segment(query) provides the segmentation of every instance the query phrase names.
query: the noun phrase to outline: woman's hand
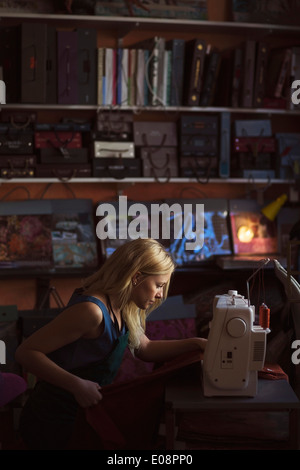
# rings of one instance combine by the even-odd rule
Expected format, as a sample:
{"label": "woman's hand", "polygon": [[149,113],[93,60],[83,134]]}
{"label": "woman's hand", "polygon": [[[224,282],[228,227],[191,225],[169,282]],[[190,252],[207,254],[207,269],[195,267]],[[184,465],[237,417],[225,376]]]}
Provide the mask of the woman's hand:
{"label": "woman's hand", "polygon": [[98,383],[83,379],[79,378],[78,377],[78,381],[72,391],[75,398],[78,403],[82,408],[86,408],[97,405],[102,399],[101,388]]}
{"label": "woman's hand", "polygon": [[198,338],[200,337],[196,338],[195,337],[195,342],[198,343],[199,349],[200,349],[202,353],[203,351],[204,353],[205,349],[207,343],[207,339],[203,338]]}

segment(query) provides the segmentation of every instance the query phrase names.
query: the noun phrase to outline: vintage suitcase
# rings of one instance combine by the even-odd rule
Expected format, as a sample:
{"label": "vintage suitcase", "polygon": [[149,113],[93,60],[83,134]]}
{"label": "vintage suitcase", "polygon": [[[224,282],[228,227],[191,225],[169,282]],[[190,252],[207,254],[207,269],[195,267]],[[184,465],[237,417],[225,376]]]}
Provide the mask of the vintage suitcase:
{"label": "vintage suitcase", "polygon": [[212,115],[195,114],[194,116],[186,115],[182,115],[180,121],[180,132],[181,136],[184,135],[192,135],[197,136],[201,135],[203,136],[214,135],[218,135],[218,128],[219,130],[218,121],[218,116]]}
{"label": "vintage suitcase", "polygon": [[234,122],[234,133],[236,137],[245,137],[249,136],[254,137],[272,137],[272,127],[270,119],[254,119],[244,120],[236,119]]}
{"label": "vintage suitcase", "polygon": [[218,145],[219,147],[218,137],[213,135],[209,135],[205,136],[201,135],[182,135],[180,141],[180,152],[181,156],[199,157],[204,156],[216,156],[218,152]]}
{"label": "vintage suitcase", "polygon": [[58,165],[48,164],[38,164],[36,168],[36,177],[43,178],[56,178],[60,180],[66,181],[70,180],[74,178],[86,178],[92,175],[91,165],[87,164],[60,164]]}
{"label": "vintage suitcase", "polygon": [[32,154],[33,155],[0,155],[0,168],[34,168],[36,165],[36,155]]}
{"label": "vintage suitcase", "polygon": [[236,137],[234,140],[234,151],[241,153],[249,153],[253,155],[257,155],[263,153],[276,153],[276,139],[273,137]]}
{"label": "vintage suitcase", "polygon": [[133,138],[133,117],[132,113],[125,112],[115,113],[110,112],[106,111],[98,112],[96,124],[96,129],[92,136],[95,140],[100,140],[127,141],[131,141]]}
{"label": "vintage suitcase", "polygon": [[6,104],[15,103],[19,103],[21,99],[21,85],[20,81],[21,71],[21,25],[13,25],[6,27],[0,27],[0,62],[2,69],[2,78],[6,85]]}
{"label": "vintage suitcase", "polygon": [[204,178],[208,179],[211,177],[216,177],[218,174],[218,157],[181,157],[179,163],[180,161],[180,176],[190,178],[202,179]]}
{"label": "vintage suitcase", "polygon": [[122,142],[100,141],[94,141],[93,144],[93,156],[96,158],[112,158],[110,157],[135,158],[135,148],[133,142]]}
{"label": "vintage suitcase", "polygon": [[33,154],[33,132],[28,128],[23,129],[19,129],[9,124],[0,124],[0,154],[4,155],[17,154]]}
{"label": "vintage suitcase", "polygon": [[177,131],[176,124],[172,122],[134,122],[134,142],[136,146],[149,147],[157,147],[170,146],[177,147]]}
{"label": "vintage suitcase", "polygon": [[93,176],[96,177],[111,178],[120,179],[136,177],[141,177],[141,160],[137,158],[114,158],[94,158],[92,162],[93,170]]}
{"label": "vintage suitcase", "polygon": [[13,178],[34,177],[35,173],[36,161],[36,155],[0,155],[0,170],[1,178],[9,179]]}
{"label": "vintage suitcase", "polygon": [[18,111],[6,109],[1,109],[1,122],[10,124],[10,127],[17,129],[27,130],[28,131],[33,132],[33,127],[36,121],[36,112],[32,111]]}
{"label": "vintage suitcase", "polygon": [[181,116],[180,123],[180,155],[186,157],[216,156],[218,152],[218,131],[219,129],[218,116],[212,115],[208,115],[196,114],[195,116],[185,115]]}
{"label": "vintage suitcase", "polygon": [[255,173],[256,177],[262,178],[264,176],[259,176],[259,170],[270,170],[269,174],[263,171],[262,175],[266,174],[271,176],[276,174],[278,170],[278,157],[276,153],[276,139],[272,137],[240,137],[234,139],[233,146],[233,150],[231,162],[232,168],[232,176],[239,177],[248,177],[249,172],[245,170],[256,170]]}
{"label": "vintage suitcase", "polygon": [[266,152],[266,154],[262,153],[256,155],[247,153],[241,153],[243,154],[238,154],[234,157],[232,157],[232,166],[233,170],[236,169],[272,169],[272,156]]}
{"label": "vintage suitcase", "polygon": [[78,59],[77,55],[78,51],[78,40],[77,31],[57,31],[57,64],[58,86],[58,104],[78,104]]}
{"label": "vintage suitcase", "polygon": [[42,23],[25,23],[22,23],[21,68],[21,99],[23,103],[46,103],[46,87],[47,81],[46,70],[47,48],[47,25]]}
{"label": "vintage suitcase", "polygon": [[159,148],[151,147],[142,147],[140,154],[142,161],[143,177],[165,178],[169,179],[172,177],[178,177],[178,172],[177,147],[163,147]]}
{"label": "vintage suitcase", "polygon": [[35,169],[33,168],[1,168],[0,170],[1,178],[7,179],[18,178],[34,177],[35,175]]}
{"label": "vintage suitcase", "polygon": [[66,132],[56,131],[36,131],[34,134],[35,146],[37,149],[46,148],[82,148],[82,136],[80,132],[70,131]]}
{"label": "vintage suitcase", "polygon": [[77,121],[70,118],[64,117],[61,122],[55,123],[35,123],[35,130],[41,132],[41,131],[64,132],[90,132],[91,128],[90,122],[86,121]]}
{"label": "vintage suitcase", "polygon": [[47,46],[46,55],[47,53],[46,62],[46,103],[53,104],[57,104],[57,43],[56,26],[47,25]]}
{"label": "vintage suitcase", "polygon": [[255,179],[273,179],[277,176],[275,170],[247,169],[243,169],[245,170],[241,170],[240,177],[244,178]]}
{"label": "vintage suitcase", "polygon": [[60,164],[64,163],[68,164],[72,163],[76,164],[77,163],[88,163],[89,159],[88,148],[76,148],[59,147],[55,148],[40,148],[40,163],[45,163]]}
{"label": "vintage suitcase", "polygon": [[97,75],[96,68],[97,46],[97,30],[93,28],[86,29],[84,28],[77,28],[78,42],[78,103],[85,105],[93,105],[97,104]]}

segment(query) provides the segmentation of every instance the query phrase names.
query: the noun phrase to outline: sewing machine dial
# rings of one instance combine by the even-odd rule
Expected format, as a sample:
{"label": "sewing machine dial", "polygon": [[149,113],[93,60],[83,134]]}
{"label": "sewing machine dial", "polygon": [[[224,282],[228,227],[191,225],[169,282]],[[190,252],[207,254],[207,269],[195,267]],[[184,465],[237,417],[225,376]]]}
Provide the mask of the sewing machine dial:
{"label": "sewing machine dial", "polygon": [[231,319],[227,322],[226,328],[228,333],[231,337],[238,338],[243,337],[247,330],[247,326],[246,323],[242,318],[236,317]]}

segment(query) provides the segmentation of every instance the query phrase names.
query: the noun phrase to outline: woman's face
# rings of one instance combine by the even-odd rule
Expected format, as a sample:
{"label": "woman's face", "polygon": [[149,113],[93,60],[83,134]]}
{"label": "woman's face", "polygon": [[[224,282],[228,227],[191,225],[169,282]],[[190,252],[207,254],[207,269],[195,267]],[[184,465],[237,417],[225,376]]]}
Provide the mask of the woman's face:
{"label": "woman's face", "polygon": [[158,299],[162,299],[163,297],[164,287],[168,282],[170,278],[170,274],[165,275],[150,275],[145,277],[142,275],[133,280],[133,287],[132,292],[131,299],[138,307],[142,309],[146,309],[150,307]]}

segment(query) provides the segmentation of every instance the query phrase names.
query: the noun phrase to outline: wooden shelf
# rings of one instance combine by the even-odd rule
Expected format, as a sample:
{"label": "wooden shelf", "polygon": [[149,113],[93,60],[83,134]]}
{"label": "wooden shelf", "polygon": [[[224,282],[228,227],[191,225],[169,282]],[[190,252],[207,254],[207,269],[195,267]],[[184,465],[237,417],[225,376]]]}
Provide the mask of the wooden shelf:
{"label": "wooden shelf", "polygon": [[[242,23],[230,21],[217,21],[158,18],[85,15],[51,14],[17,13],[7,12],[0,10],[0,24],[11,25],[26,22],[42,22],[54,25],[58,27],[87,27],[105,31],[113,31],[116,36],[121,37],[132,31],[148,31],[155,35],[164,32],[201,34],[206,33],[217,35],[240,35],[244,38],[254,37],[258,39],[267,35],[277,35],[285,37],[299,38],[299,26],[293,25],[266,24],[256,23]],[[239,114],[257,116],[270,116],[295,117],[300,116],[300,108],[295,110],[283,109],[249,108],[235,108],[214,106],[210,107],[166,106],[115,106],[83,105],[74,104],[70,105],[39,103],[9,103],[0,105],[0,109],[17,110],[31,110],[52,112],[59,111],[82,112],[89,111],[97,113],[104,111],[131,112],[137,116],[143,113],[169,113],[170,118],[178,113],[216,113],[228,112],[232,114]],[[294,184],[294,181],[278,179],[220,178],[186,178],[173,178],[169,180],[162,178],[158,180],[154,178],[126,178],[122,179],[108,178],[74,178],[61,180],[57,178],[24,178],[0,179],[0,183],[56,183],[60,182],[77,183],[113,183],[117,184],[154,183],[158,181],[161,183],[216,183],[245,184],[249,183],[258,185],[275,184]]]}
{"label": "wooden shelf", "polygon": [[230,21],[189,20],[181,19],[157,18],[135,17],[104,16],[92,15],[46,14],[24,13],[13,13],[0,10],[0,20],[4,19],[6,24],[15,24],[21,21],[24,22],[39,22],[44,21],[48,23],[54,23],[59,27],[69,23],[75,27],[88,25],[90,27],[100,28],[108,30],[111,30],[112,26],[119,35],[123,35],[133,30],[140,29],[153,32],[162,30],[170,32],[196,32],[225,34],[250,35],[248,34],[261,35],[280,34],[299,35],[299,25],[288,25],[253,23],[245,23]]}
{"label": "wooden shelf", "polygon": [[139,114],[142,112],[173,112],[212,113],[229,112],[233,114],[260,114],[298,116],[300,115],[300,109],[293,110],[283,109],[261,108],[243,108],[221,107],[196,107],[180,106],[176,107],[172,106],[146,106],[142,107],[136,106],[114,106],[82,105],[77,104],[71,105],[52,104],[18,103],[0,104],[0,109],[24,109],[22,110],[30,109],[54,111],[58,110],[91,111],[96,111],[98,112],[111,110],[112,111],[131,111],[134,113]]}
{"label": "wooden shelf", "polygon": [[[201,182],[206,183],[206,177],[204,176],[198,179],[194,178],[172,178],[168,180],[162,177],[158,179],[145,177],[117,179],[115,178],[99,178],[95,177],[63,179],[55,178],[24,178],[0,179],[0,184],[7,183],[57,183],[61,182],[72,183],[110,183],[125,184],[129,183],[133,184],[138,183],[156,183],[158,182],[164,184],[171,183],[175,184],[184,183],[197,183]],[[209,178],[208,183],[218,183],[243,184],[247,183],[256,184],[294,184],[294,180],[274,179],[261,179],[239,178]]]}

